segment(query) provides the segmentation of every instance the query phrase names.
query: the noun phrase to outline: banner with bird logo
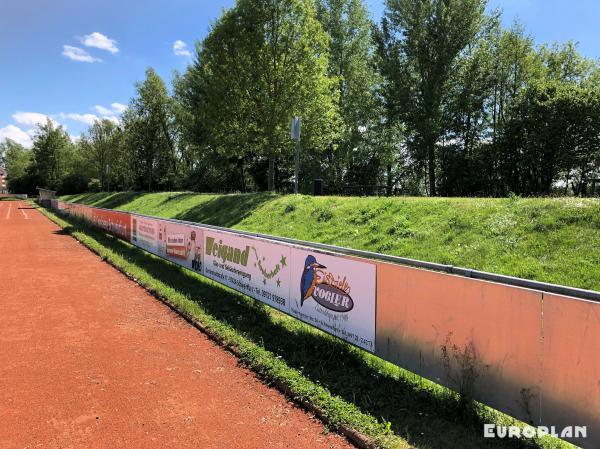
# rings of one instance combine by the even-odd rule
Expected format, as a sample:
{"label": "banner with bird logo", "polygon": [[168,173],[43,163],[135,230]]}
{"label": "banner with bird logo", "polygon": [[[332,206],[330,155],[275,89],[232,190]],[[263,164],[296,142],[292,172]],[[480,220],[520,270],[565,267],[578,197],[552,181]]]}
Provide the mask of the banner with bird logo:
{"label": "banner with bird logo", "polygon": [[290,294],[290,314],[298,319],[371,352],[375,352],[376,265],[368,261],[363,261],[338,255],[321,253],[309,249],[293,248],[292,253],[292,276]]}

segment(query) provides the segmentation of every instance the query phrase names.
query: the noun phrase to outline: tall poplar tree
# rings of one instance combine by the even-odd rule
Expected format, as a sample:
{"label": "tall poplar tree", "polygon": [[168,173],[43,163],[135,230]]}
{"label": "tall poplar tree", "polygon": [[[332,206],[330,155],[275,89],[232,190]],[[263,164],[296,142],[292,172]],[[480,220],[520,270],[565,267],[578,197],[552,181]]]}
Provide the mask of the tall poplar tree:
{"label": "tall poplar tree", "polygon": [[375,49],[374,41],[371,33],[373,25],[363,0],[320,0],[317,7],[319,20],[330,37],[328,74],[334,81],[337,103],[344,126],[338,140],[331,149],[330,182],[339,185],[358,182],[362,184],[372,181],[378,174],[381,145],[375,145],[371,138],[381,119],[380,105],[377,98],[377,87],[379,83],[379,76],[375,69],[374,57]]}
{"label": "tall poplar tree", "polygon": [[380,48],[386,61],[386,74],[393,79],[398,89],[392,91],[404,120],[412,131],[416,158],[425,162],[428,174],[428,188],[430,196],[435,196],[437,191],[436,180],[436,148],[443,131],[443,105],[447,98],[448,83],[452,76],[458,57],[468,44],[474,40],[484,22],[486,0],[387,0]]}
{"label": "tall poplar tree", "polygon": [[175,132],[172,102],[164,82],[152,68],[148,68],[146,72],[146,79],[136,85],[137,95],[132,99],[128,108],[123,115],[123,125],[124,129],[123,142],[129,148],[132,157],[131,166],[134,170],[138,188],[145,188],[149,191],[174,187],[176,171],[176,157]]}

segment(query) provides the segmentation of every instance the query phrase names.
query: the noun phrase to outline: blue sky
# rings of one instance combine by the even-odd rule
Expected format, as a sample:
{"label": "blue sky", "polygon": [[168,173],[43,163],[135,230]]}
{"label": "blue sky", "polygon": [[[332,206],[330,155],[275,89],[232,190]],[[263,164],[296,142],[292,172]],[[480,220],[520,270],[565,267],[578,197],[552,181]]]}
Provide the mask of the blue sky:
{"label": "blue sky", "polygon": [[[65,126],[71,135],[78,136],[96,117],[107,117],[116,121],[120,112],[134,93],[134,82],[143,78],[145,69],[152,65],[165,80],[170,81],[174,70],[183,71],[190,60],[187,51],[192,52],[195,41],[205,36],[212,21],[218,17],[222,9],[232,5],[234,0],[0,0],[0,141],[8,137],[28,145],[36,123],[49,117]],[[503,8],[505,25],[509,25],[518,18],[538,43],[571,40],[579,41],[582,53],[589,57],[600,58],[600,0],[490,0],[490,6]],[[373,17],[379,19],[383,11],[384,0],[366,0]]]}

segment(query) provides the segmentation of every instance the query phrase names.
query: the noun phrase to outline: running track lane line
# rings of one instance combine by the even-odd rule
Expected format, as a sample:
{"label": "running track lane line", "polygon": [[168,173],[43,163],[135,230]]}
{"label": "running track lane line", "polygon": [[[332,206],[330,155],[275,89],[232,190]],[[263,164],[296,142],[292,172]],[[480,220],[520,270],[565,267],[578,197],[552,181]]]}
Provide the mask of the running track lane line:
{"label": "running track lane line", "polygon": [[0,224],[0,274],[3,289],[0,295],[0,377],[0,447],[62,447],[99,449],[109,447],[180,449],[202,448],[223,449],[351,449],[351,445],[335,433],[324,435],[321,423],[293,405],[278,392],[262,384],[252,372],[239,366],[236,358],[214,343],[133,282],[67,235],[35,209],[29,212],[30,221],[10,220]]}

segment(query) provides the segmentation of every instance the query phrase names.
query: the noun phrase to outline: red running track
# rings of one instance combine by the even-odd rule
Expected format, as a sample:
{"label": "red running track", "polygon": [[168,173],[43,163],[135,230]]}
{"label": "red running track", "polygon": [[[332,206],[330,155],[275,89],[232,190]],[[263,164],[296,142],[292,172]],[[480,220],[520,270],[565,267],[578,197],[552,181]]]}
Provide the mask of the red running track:
{"label": "red running track", "polygon": [[216,345],[146,292],[67,235],[62,235],[59,228],[25,202],[0,202],[0,448],[203,448],[286,448],[311,449],[352,447],[347,441],[335,434],[324,434],[321,423],[289,402],[278,392],[265,386],[249,371],[237,365],[235,357]]}

